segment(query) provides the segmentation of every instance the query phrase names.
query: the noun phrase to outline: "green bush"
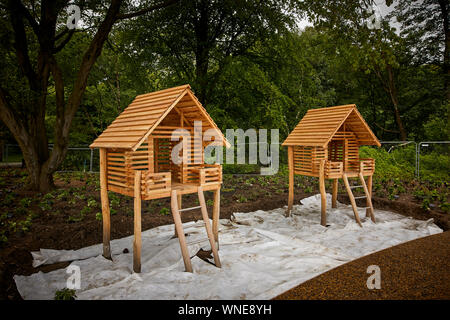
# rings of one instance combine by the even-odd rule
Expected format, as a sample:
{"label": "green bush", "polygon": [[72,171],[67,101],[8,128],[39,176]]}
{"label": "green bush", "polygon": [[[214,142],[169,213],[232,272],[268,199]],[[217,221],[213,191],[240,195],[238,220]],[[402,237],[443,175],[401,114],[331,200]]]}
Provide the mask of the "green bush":
{"label": "green bush", "polygon": [[366,146],[360,147],[360,158],[371,158],[375,159],[375,176],[382,178],[394,178],[413,179],[415,174],[415,145],[409,145],[399,148],[395,148],[390,152],[389,152],[383,148],[375,148]]}
{"label": "green bush", "polygon": [[55,295],[54,300],[75,300],[76,296],[75,290],[66,288],[62,289],[55,292]]}
{"label": "green bush", "polygon": [[[413,180],[415,177],[416,161],[416,152],[415,145],[411,144],[407,146],[395,147],[389,152],[384,148],[375,148],[366,146],[360,147],[360,158],[375,158],[375,178],[399,178],[403,180]],[[446,148],[440,145],[440,148],[436,148],[432,151],[427,153],[421,153],[420,160],[420,179],[435,182],[448,182],[450,177],[450,157]]]}
{"label": "green bush", "polygon": [[430,154],[420,155],[420,178],[424,180],[433,181],[449,181],[450,176],[450,158],[448,154],[435,152],[431,152]]}

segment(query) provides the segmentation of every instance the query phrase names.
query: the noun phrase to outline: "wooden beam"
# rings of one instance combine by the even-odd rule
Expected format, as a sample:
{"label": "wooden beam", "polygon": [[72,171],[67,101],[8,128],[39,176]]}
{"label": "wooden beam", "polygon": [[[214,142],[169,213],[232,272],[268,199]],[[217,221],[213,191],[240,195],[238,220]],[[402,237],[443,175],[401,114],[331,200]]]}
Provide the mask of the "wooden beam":
{"label": "wooden beam", "polygon": [[150,135],[148,138],[148,169],[150,173],[154,173],[155,172],[154,161],[155,160],[154,156],[155,152],[154,147],[154,138]]}
{"label": "wooden beam", "polygon": [[213,225],[212,227],[215,241],[217,245],[217,246],[219,250],[219,248],[218,227],[220,214],[220,186],[218,189],[213,191],[214,200],[213,209]]}
{"label": "wooden beam", "polygon": [[186,123],[188,128],[192,128],[193,126],[193,125],[184,115],[183,111],[179,110],[180,109],[176,106],[175,105],[174,110],[179,114],[180,118],[180,127],[185,128],[184,125],[184,123]]}
{"label": "wooden beam", "polygon": [[141,171],[135,171],[134,188],[134,230],[133,253],[133,268],[134,272],[139,273],[141,272]]}
{"label": "wooden beam", "polygon": [[333,179],[332,192],[332,208],[337,208],[337,203],[338,185],[338,179]]}
{"label": "wooden beam", "polygon": [[108,259],[111,259],[110,240],[110,210],[108,194],[107,179],[107,152],[105,148],[99,148],[100,156],[100,180],[101,198],[102,212],[103,234],[103,256]]}
{"label": "wooden beam", "polygon": [[288,207],[286,211],[286,216],[290,216],[290,213],[293,205],[294,199],[294,147],[289,145],[288,150],[288,158],[289,178],[289,190],[288,203]]}
{"label": "wooden beam", "polygon": [[326,227],[326,218],[327,220],[326,213],[326,196],[325,183],[324,170],[325,164],[325,160],[321,159],[323,160],[320,160],[319,175],[319,185],[321,197],[321,225]]}

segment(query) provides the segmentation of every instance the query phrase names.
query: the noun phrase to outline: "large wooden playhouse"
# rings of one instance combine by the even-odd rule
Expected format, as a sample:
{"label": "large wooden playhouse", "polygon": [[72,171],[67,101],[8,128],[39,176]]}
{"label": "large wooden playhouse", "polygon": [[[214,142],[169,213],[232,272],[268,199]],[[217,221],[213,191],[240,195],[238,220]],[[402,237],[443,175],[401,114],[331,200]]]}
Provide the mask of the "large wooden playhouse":
{"label": "large wooden playhouse", "polygon": [[[343,179],[354,213],[357,223],[361,226],[356,199],[366,199],[366,214],[375,222],[373,208],[371,200],[372,190],[372,176],[375,170],[375,159],[359,159],[359,147],[363,145],[374,145],[379,147],[380,143],[357,109],[355,104],[315,109],[310,109],[282,144],[288,148],[289,182],[289,193],[287,215],[289,215],[293,205],[294,197],[294,174],[318,177],[321,196],[321,224],[326,227],[326,200],[325,179],[332,179],[332,208],[336,207],[338,188],[338,179]],[[362,188],[364,195],[355,197],[352,190]],[[360,185],[350,185],[349,178],[358,178]]]}
{"label": "large wooden playhouse", "polygon": [[[108,191],[134,197],[134,223],[133,268],[136,273],[141,271],[141,201],[167,197],[171,197],[171,206],[175,227],[175,233],[179,240],[186,271],[192,272],[192,268],[186,240],[181,221],[181,213],[188,210],[201,209],[203,219],[216,266],[220,268],[220,260],[218,254],[218,222],[220,211],[220,190],[222,182],[222,169],[220,164],[204,164],[204,148],[210,144],[229,146],[222,133],[192,92],[189,84],[164,90],[139,95],[108,127],[89,147],[100,149],[100,177],[103,226],[103,255],[111,259],[110,242],[110,213]],[[200,206],[182,209],[181,195],[197,193]],[[214,191],[213,222],[211,227],[203,192],[208,190]],[[181,142],[180,155],[183,161],[177,164],[172,161],[171,154],[174,147]],[[216,139],[209,142],[202,139],[206,130],[215,132]],[[172,141],[172,133],[178,129],[182,129],[178,135],[179,141]],[[201,124],[201,132],[194,132],[196,127],[194,123]],[[200,144],[190,137],[200,135]]]}

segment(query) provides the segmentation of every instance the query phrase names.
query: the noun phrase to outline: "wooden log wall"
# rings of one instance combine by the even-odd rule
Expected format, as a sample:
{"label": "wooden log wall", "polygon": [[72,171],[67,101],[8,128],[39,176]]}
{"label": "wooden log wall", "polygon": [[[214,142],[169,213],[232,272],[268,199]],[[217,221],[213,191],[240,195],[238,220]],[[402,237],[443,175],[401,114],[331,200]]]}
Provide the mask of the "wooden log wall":
{"label": "wooden log wall", "polygon": [[106,158],[107,166],[106,164],[107,172],[107,189],[111,191],[111,187],[127,188],[127,164],[126,159],[125,152],[123,152],[112,150],[106,150]]}
{"label": "wooden log wall", "polygon": [[294,170],[295,174],[308,175],[318,176],[320,164],[320,160],[327,160],[327,149],[321,147],[299,146],[294,146]]}

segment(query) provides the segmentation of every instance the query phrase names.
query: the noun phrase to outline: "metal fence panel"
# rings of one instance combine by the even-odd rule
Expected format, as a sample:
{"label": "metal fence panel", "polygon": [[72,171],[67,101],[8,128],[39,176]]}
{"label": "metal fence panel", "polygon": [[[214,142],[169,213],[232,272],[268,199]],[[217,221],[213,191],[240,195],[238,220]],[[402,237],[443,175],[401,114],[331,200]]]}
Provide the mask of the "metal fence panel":
{"label": "metal fence panel", "polygon": [[[450,141],[428,141],[416,143],[415,141],[381,141],[382,146],[388,153],[392,154],[393,161],[407,163],[415,168],[414,175],[419,179],[424,173],[426,177],[435,177],[448,180],[448,176],[450,171],[450,156],[449,147]],[[77,171],[88,172],[99,172],[99,152],[86,146],[69,147],[66,157],[57,172],[73,172]],[[21,162],[23,158],[19,145],[5,144],[3,148],[2,157],[2,162]],[[287,148],[280,147],[279,151],[280,161],[280,165],[287,162]],[[256,175],[261,165],[259,162],[255,167],[255,173]],[[248,142],[246,147],[248,152]],[[224,158],[226,153],[224,149]],[[240,166],[237,164],[231,166]],[[51,149],[52,145],[48,147]]]}
{"label": "metal fence panel", "polygon": [[417,165],[418,179],[422,178],[426,179],[448,181],[450,172],[450,141],[425,141],[419,143],[417,147]]}

